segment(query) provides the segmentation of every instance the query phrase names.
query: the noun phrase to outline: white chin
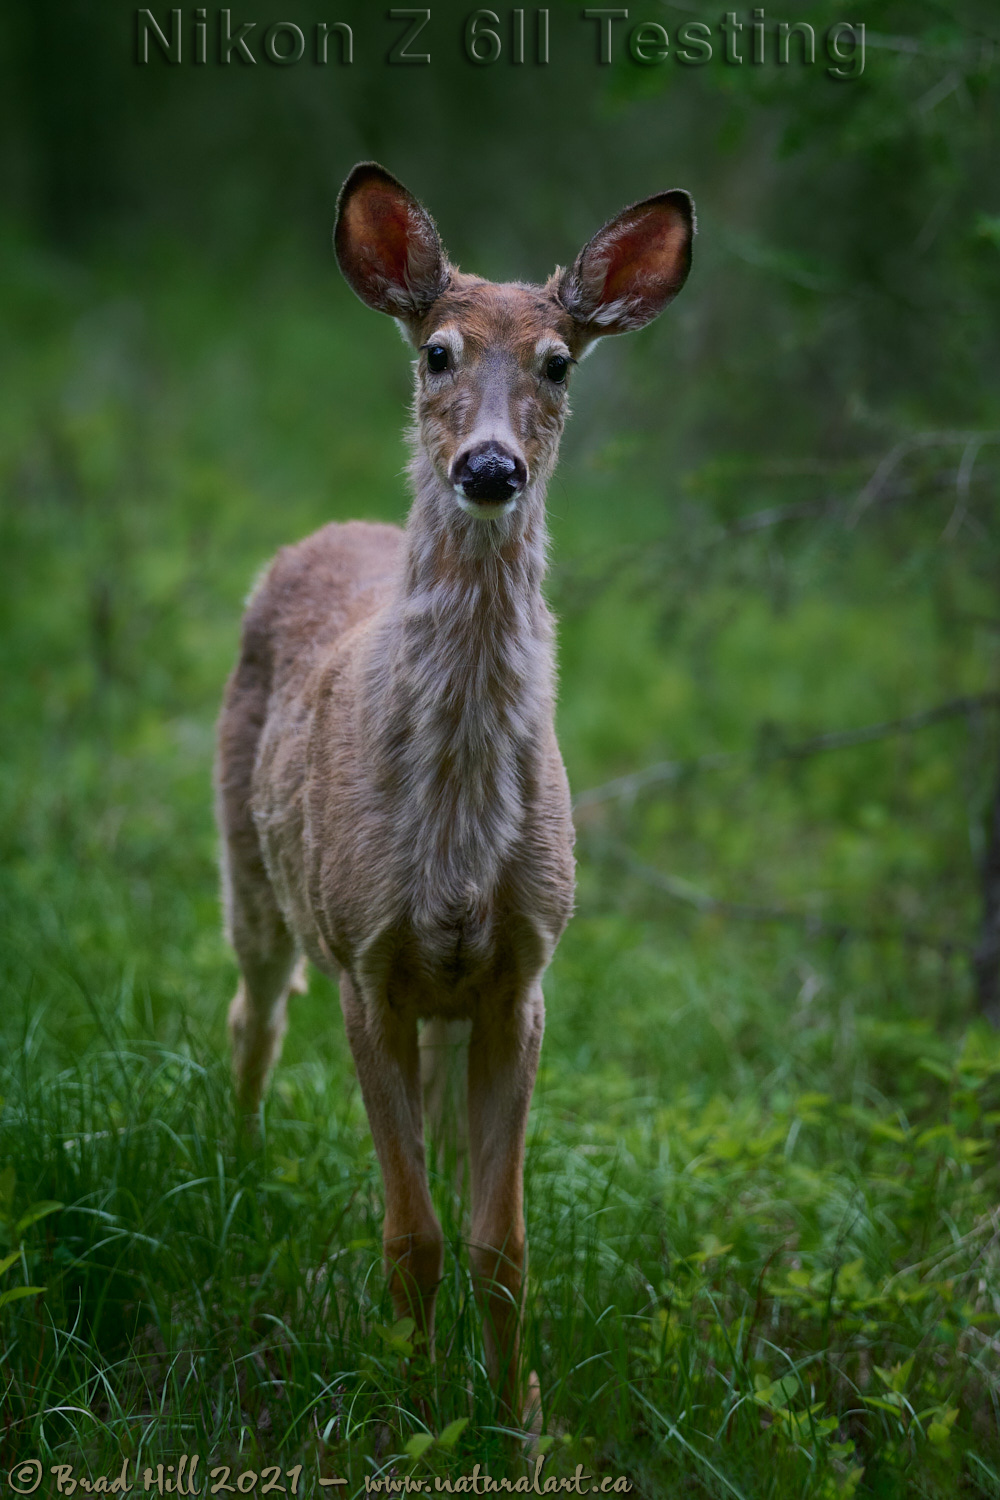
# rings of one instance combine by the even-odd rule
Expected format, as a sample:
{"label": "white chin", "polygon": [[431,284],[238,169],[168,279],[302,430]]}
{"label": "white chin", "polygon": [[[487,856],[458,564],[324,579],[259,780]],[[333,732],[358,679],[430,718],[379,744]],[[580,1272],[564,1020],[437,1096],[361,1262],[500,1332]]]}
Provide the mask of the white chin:
{"label": "white chin", "polygon": [[517,502],[516,496],[504,501],[483,502],[474,500],[466,496],[456,486],[455,491],[460,506],[468,514],[480,520],[495,520],[507,515],[513,510]]}

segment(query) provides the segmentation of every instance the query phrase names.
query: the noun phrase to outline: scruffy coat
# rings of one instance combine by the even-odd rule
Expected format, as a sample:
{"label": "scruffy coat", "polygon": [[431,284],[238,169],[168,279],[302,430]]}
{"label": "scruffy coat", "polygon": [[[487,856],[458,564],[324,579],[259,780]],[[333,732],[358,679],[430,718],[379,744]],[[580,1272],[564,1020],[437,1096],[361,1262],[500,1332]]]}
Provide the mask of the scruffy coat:
{"label": "scruffy coat", "polygon": [[411,475],[413,502],[405,530],[359,522],[328,526],[280,553],[248,604],[240,653],[220,718],[217,777],[227,923],[242,975],[229,1015],[237,1093],[244,1110],[254,1112],[280,1045],[299,953],[335,978],[385,1185],[384,1250],[398,1317],[410,1312],[430,1348],[444,1245],[430,1195],[424,1149],[417,1022],[425,1043],[460,1022],[468,1029],[467,1120],[472,1206],[469,1248],[483,1319],[487,1362],[508,1415],[520,1416],[537,1387],[518,1370],[518,1338],[525,1252],[522,1195],[524,1136],[544,1023],[541,977],[570,914],[574,893],[569,790],[554,731],[554,625],[541,593],[546,543],[543,502],[567,412],[566,375],[594,339],[648,323],[678,291],[688,270],[693,219],[686,194],[662,193],[621,212],[543,287],[482,281],[450,266],[430,216],[390,174],[370,162],[354,169],[341,195],[334,241],[342,271],[366,304],[394,316],[418,353]]}

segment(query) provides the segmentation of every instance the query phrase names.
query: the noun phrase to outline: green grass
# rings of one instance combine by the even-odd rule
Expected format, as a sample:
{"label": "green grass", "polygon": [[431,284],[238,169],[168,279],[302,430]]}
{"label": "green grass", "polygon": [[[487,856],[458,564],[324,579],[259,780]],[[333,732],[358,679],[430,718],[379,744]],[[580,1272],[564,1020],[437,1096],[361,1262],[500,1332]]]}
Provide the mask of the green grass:
{"label": "green grass", "polygon": [[[966,962],[934,944],[975,937],[977,840],[998,738],[990,715],[788,765],[758,753],[778,741],[879,720],[997,684],[997,637],[972,619],[995,611],[985,550],[938,545],[947,510],[896,511],[853,533],[821,520],[715,547],[712,516],[799,498],[804,482],[755,478],[750,459],[661,479],[642,442],[600,428],[600,355],[579,374],[581,416],[553,491],[554,598],[562,614],[560,740],[577,790],[659,760],[731,749],[747,758],[581,817],[579,908],[547,980],[548,1027],[526,1165],[531,1271],[525,1336],[544,1396],[549,1474],[626,1475],[639,1496],[783,1497],[1000,1495],[998,1172],[1000,1043],[973,1021]],[[295,1012],[256,1148],[240,1140],[230,1099],[223,1018],[236,974],[220,933],[210,790],[213,721],[249,583],[276,547],[334,516],[401,517],[406,361],[397,338],[312,266],[284,257],[224,281],[190,253],[144,248],[130,265],[69,265],[14,240],[5,242],[0,443],[3,677],[0,1202],[0,1467],[33,1457],[111,1472],[193,1454],[243,1470],[299,1462],[364,1492],[365,1477],[520,1472],[504,1445],[483,1370],[458,1204],[445,1176],[433,1183],[448,1245],[428,1403],[419,1410],[400,1370],[407,1329],[394,1327],[380,1267],[380,1182],[331,984],[317,974]],[[710,894],[855,926],[916,930],[928,943],[812,936],[806,923],[743,923],[674,903],[618,858],[621,850]]]}

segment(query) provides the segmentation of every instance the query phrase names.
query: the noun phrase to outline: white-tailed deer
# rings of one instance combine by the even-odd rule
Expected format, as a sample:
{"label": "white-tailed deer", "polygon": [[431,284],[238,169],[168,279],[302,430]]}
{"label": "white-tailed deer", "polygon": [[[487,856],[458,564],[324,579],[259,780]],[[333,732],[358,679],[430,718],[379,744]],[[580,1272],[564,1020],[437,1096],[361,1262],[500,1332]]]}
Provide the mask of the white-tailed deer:
{"label": "white-tailed deer", "polygon": [[429,1192],[423,1134],[418,1022],[432,1039],[457,1020],[468,1023],[467,1104],[472,1210],[469,1244],[490,1372],[508,1416],[519,1417],[524,1399],[518,1345],[525,1251],[522,1187],[525,1129],[543,1032],[542,976],[570,914],[573,896],[572,830],[567,782],[554,733],[553,623],[541,593],[546,544],[544,498],[567,412],[567,375],[594,339],[644,326],[678,293],[689,269],[694,213],[685,192],[664,192],[625,209],[544,285],[490,283],[450,266],[432,219],[400,183],[375,163],[354,168],[340,194],[334,245],[343,276],[365,304],[394,318],[417,351],[411,512],[405,529],[360,522],[332,524],[280,553],[251,599],[220,723],[217,780],[227,924],[242,975],[229,1015],[237,1096],[244,1111],[255,1111],[279,1049],[299,953],[339,981],[341,1005],[385,1185],[384,1250],[397,1316],[413,1315],[432,1350],[435,1295],[442,1272],[443,1240]]}

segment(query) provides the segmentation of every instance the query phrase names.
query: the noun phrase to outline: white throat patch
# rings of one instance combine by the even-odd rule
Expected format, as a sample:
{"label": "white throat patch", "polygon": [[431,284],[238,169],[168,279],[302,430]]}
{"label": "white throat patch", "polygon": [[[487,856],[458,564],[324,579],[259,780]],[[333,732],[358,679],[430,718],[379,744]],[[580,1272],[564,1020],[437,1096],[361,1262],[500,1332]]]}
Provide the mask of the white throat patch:
{"label": "white throat patch", "polygon": [[483,502],[474,500],[464,495],[456,485],[455,490],[459,505],[465,512],[481,520],[495,520],[507,515],[513,510],[517,502],[517,495],[505,501]]}

